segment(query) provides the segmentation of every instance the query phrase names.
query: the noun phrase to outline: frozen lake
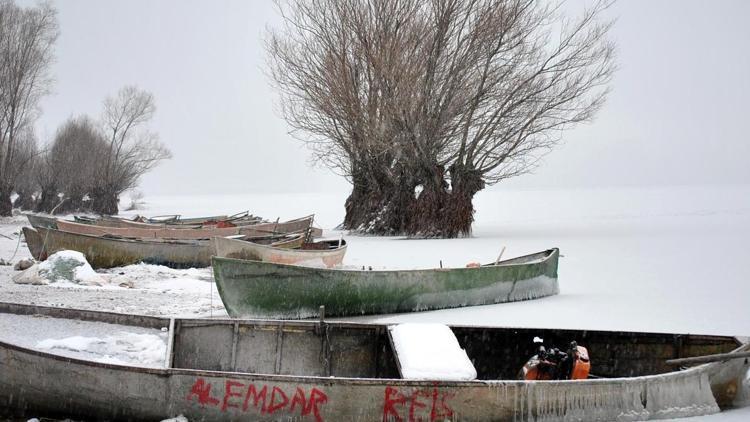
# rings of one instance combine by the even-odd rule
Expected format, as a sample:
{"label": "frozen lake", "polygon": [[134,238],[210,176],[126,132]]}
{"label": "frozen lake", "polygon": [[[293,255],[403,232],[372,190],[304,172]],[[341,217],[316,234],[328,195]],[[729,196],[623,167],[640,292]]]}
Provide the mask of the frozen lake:
{"label": "frozen lake", "polygon": [[[471,261],[492,262],[504,246],[506,258],[559,246],[562,255],[559,268],[560,295],[535,301],[395,315],[366,316],[348,319],[383,322],[438,322],[452,324],[672,332],[750,336],[750,263],[742,248],[750,236],[750,186],[683,187],[556,190],[498,190],[481,192],[476,199],[476,221],[472,238],[437,240],[347,236],[349,244],[345,265],[384,268],[420,268],[462,266]],[[60,286],[22,286],[10,282],[10,267],[0,267],[0,300],[167,316],[226,316],[208,270],[172,270],[157,266],[139,265],[106,271],[104,275],[111,284],[103,288]],[[317,225],[326,229],[326,236],[339,237],[343,233],[331,230],[343,220],[345,194],[308,194],[168,196],[147,197],[144,209],[123,213],[153,215],[181,212],[186,216],[231,213],[247,210],[265,217],[287,219],[315,212]],[[0,257],[9,259],[19,242],[14,235],[25,219],[16,217],[0,224],[0,232],[10,238],[0,237]],[[710,418],[725,420],[749,420],[750,412],[747,408]],[[22,242],[16,257],[30,255]]]}
{"label": "frozen lake", "polygon": [[[348,236],[349,248],[344,262],[348,265],[396,268],[425,268],[443,266],[462,266],[471,261],[492,262],[504,245],[506,258],[558,246],[562,255],[559,269],[560,295],[535,301],[389,316],[368,316],[360,319],[384,322],[423,321],[459,324],[653,331],[710,334],[750,335],[750,268],[742,246],[750,236],[750,186],[685,187],[554,190],[501,190],[480,192],[475,201],[476,219],[473,238],[442,240],[409,240],[394,238]],[[189,215],[202,215],[246,210],[270,218],[280,216],[281,220],[315,212],[317,223],[328,230],[343,221],[345,194],[220,195],[201,197],[149,197],[143,214],[166,214],[180,210]],[[327,231],[327,235],[337,237],[341,233]]]}

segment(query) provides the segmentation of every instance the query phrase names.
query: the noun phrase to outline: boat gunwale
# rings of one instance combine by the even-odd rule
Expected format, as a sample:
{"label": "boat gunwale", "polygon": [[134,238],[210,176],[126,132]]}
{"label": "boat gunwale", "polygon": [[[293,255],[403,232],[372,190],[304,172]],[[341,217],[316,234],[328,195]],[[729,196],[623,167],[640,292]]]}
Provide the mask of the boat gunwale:
{"label": "boat gunwale", "polygon": [[[245,325],[266,326],[303,326],[313,328],[319,327],[322,322],[318,319],[298,319],[292,320],[282,319],[240,318],[175,318],[94,310],[38,305],[33,305],[11,302],[0,302],[0,313],[20,315],[38,315],[64,319],[68,319],[151,328],[159,328],[169,325],[170,320],[192,326],[207,326],[223,324],[231,325],[237,323],[245,323]],[[651,331],[603,330],[580,328],[503,326],[495,326],[460,324],[444,324],[451,328],[466,329],[536,330],[559,331],[579,331],[587,333],[614,333],[626,335],[660,336],[667,335],[711,339],[731,339],[740,347],[746,345],[750,346],[750,342],[744,342],[739,339],[744,336],[736,335],[702,334]],[[395,323],[349,321],[331,318],[323,320],[322,324],[333,325],[343,328],[371,328],[386,327],[399,324]],[[130,324],[119,322],[107,322],[105,318],[139,319],[157,321],[163,325]],[[54,314],[63,315],[68,313],[72,316],[55,316]],[[19,313],[13,309],[24,310]],[[98,315],[104,318],[97,319]]]}
{"label": "boat gunwale", "polygon": [[507,261],[516,260],[540,254],[546,254],[538,259],[528,261],[503,264],[504,260],[497,263],[487,264],[476,267],[425,268],[415,269],[377,269],[367,270],[340,268],[327,268],[307,267],[291,264],[286,264],[233,258],[216,256],[212,256],[212,267],[216,270],[213,264],[214,260],[228,261],[232,263],[246,263],[259,264],[263,266],[271,266],[284,267],[308,270],[318,272],[331,272],[352,274],[369,273],[389,274],[390,273],[407,273],[428,272],[467,271],[480,269],[501,268],[507,268],[515,266],[544,264],[554,257],[559,257],[559,248],[555,247],[539,252],[508,259]]}
{"label": "boat gunwale", "polygon": [[94,235],[78,233],[57,229],[41,227],[35,227],[23,226],[38,231],[43,230],[47,230],[74,236],[80,236],[92,239],[142,244],[145,243],[156,245],[174,245],[187,246],[206,247],[208,240],[204,239],[182,239],[160,238],[123,237],[116,235]]}
{"label": "boat gunwale", "polygon": [[[317,249],[306,249],[296,248],[292,249],[269,245],[261,244],[242,239],[237,239],[225,236],[213,236],[210,240],[219,239],[229,241],[229,243],[241,242],[251,244],[251,248],[257,248],[269,251],[277,252],[281,251],[297,253],[307,253],[311,254],[316,253],[329,253],[338,252],[346,249],[348,245],[345,240],[343,240],[341,246],[331,249],[315,250]],[[338,240],[319,240],[311,243],[315,243],[338,242]],[[212,255],[220,258],[237,259],[241,261],[248,261],[245,259],[224,257],[219,255]],[[279,264],[283,265],[300,266],[293,264]],[[218,252],[217,248],[214,244],[214,252]],[[257,261],[260,262],[268,262],[266,261]]]}

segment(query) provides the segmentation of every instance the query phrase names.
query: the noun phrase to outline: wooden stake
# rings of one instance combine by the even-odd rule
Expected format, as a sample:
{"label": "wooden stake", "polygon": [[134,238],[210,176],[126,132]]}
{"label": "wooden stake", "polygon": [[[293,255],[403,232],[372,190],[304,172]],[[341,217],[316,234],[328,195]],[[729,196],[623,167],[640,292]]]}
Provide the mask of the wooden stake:
{"label": "wooden stake", "polygon": [[503,246],[501,251],[496,260],[495,265],[496,265],[500,262],[501,258],[503,255],[505,251],[506,247],[504,246]]}

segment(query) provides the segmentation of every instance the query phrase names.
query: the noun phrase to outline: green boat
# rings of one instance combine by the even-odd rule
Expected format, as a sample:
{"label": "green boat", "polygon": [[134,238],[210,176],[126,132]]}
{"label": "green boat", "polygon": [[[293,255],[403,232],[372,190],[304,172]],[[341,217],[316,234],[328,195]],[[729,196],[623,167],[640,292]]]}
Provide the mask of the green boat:
{"label": "green boat", "polygon": [[240,317],[292,319],[318,316],[320,306],[325,306],[326,316],[345,316],[407,312],[492,304],[540,298],[559,293],[557,274],[559,250],[555,248],[546,251],[476,267],[441,269],[367,271],[312,268],[256,261],[216,257],[211,257],[216,285],[229,316]]}

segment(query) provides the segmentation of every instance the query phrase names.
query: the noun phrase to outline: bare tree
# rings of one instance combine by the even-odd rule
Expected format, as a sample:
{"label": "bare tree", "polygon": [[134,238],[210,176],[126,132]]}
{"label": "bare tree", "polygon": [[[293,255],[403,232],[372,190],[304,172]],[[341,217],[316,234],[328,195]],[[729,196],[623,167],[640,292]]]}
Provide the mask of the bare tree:
{"label": "bare tree", "polygon": [[55,159],[50,149],[46,149],[34,160],[33,169],[33,179],[38,190],[38,197],[35,202],[35,210],[39,212],[51,213],[54,208],[59,204],[59,199],[60,188],[59,175],[60,167],[55,165]]}
{"label": "bare tree", "polygon": [[96,170],[96,159],[103,156],[108,146],[103,133],[94,121],[87,116],[82,116],[68,119],[58,130],[50,149],[50,165],[54,167],[51,171],[55,178],[55,188],[64,195],[64,202],[57,208],[56,212],[63,213],[88,210],[83,200],[92,190],[95,184]]}
{"label": "bare tree", "polygon": [[18,196],[13,203],[14,207],[24,210],[34,210],[35,202],[34,194],[37,187],[34,180],[35,163],[40,153],[38,149],[36,137],[32,129],[27,127],[18,135],[18,141],[14,143],[13,159],[9,173],[11,176],[11,181]]}
{"label": "bare tree", "polygon": [[346,204],[346,227],[372,233],[452,237],[470,232],[473,219],[472,197],[487,185],[529,171],[546,151],[559,141],[562,131],[591,118],[603,104],[614,69],[614,45],[606,38],[612,23],[598,19],[610,2],[599,1],[573,21],[560,14],[559,6],[527,0],[290,0],[280,5],[284,27],[270,31],[267,45],[272,76],[282,95],[282,110],[288,122],[313,151],[315,159],[347,177],[354,187]]}
{"label": "bare tree", "polygon": [[141,176],[153,168],[162,160],[171,158],[171,153],[158,139],[155,133],[149,131],[145,126],[151,119],[155,111],[153,95],[133,86],[127,86],[120,90],[116,96],[105,99],[102,121],[107,145],[100,157],[97,157],[96,182],[91,193],[94,211],[104,214],[117,214],[119,194],[138,185]]}
{"label": "bare tree", "polygon": [[48,93],[52,80],[49,71],[53,58],[53,48],[59,32],[55,8],[45,2],[35,7],[21,8],[9,0],[0,0],[0,215],[10,215],[12,210],[10,195],[13,190],[15,152],[20,150],[16,145],[25,128],[30,127],[37,116],[37,108],[40,98]]}

